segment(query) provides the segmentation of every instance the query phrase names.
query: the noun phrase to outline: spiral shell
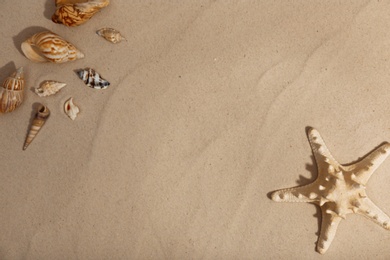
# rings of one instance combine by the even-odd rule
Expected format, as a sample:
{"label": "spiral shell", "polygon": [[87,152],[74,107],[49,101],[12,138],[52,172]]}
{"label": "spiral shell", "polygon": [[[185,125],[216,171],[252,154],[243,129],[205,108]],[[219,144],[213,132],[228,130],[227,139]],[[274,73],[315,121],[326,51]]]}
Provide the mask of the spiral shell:
{"label": "spiral shell", "polygon": [[76,72],[80,79],[82,79],[86,85],[92,88],[97,89],[106,89],[110,84],[108,81],[101,77],[99,73],[97,73],[94,69],[88,68],[87,69],[77,70],[76,71]]}
{"label": "spiral shell", "polygon": [[79,26],[87,21],[95,14],[103,8],[109,5],[110,0],[89,0],[85,1],[75,0],[57,0],[56,5],[57,9],[56,10],[52,17],[52,21],[56,23],[61,23],[67,26]]}
{"label": "spiral shell", "polygon": [[3,113],[11,112],[21,105],[23,101],[24,95],[24,84],[25,84],[23,72],[23,67],[21,67],[9,77],[7,77],[3,83],[2,88],[0,88],[0,112]]}
{"label": "spiral shell", "polygon": [[37,89],[36,87],[35,92],[38,96],[43,97],[44,97],[56,94],[61,89],[66,86],[66,83],[59,82],[55,81],[45,81],[41,83],[41,84]]}
{"label": "spiral shell", "polygon": [[33,121],[28,134],[25,141],[23,149],[24,151],[34,139],[43,126],[50,115],[50,110],[45,106],[41,104],[40,105]]}
{"label": "spiral shell", "polygon": [[78,107],[73,102],[73,98],[71,98],[67,100],[64,105],[64,110],[67,115],[70,119],[75,120],[77,116],[77,115],[80,111]]}
{"label": "spiral shell", "polygon": [[52,32],[48,31],[43,31],[32,36],[24,42],[22,43],[21,48],[26,57],[31,60],[37,62],[44,62],[63,63],[68,61],[72,61],[78,59],[84,58],[84,54],[75,47],[75,46],[68,42],[58,35]]}
{"label": "spiral shell", "polygon": [[102,28],[98,30],[97,29],[96,33],[108,41],[115,44],[121,42],[122,40],[126,40],[121,34],[120,32],[112,28]]}

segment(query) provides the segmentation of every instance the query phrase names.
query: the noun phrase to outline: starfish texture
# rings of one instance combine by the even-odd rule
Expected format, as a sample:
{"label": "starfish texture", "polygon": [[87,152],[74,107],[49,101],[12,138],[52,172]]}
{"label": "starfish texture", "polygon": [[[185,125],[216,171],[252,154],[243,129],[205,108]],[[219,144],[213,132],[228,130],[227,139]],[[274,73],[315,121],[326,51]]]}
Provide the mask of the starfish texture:
{"label": "starfish texture", "polygon": [[322,213],[322,220],[321,229],[317,244],[317,251],[323,255],[330,246],[335,236],[338,225],[341,219],[345,219],[347,214],[354,213],[365,216],[384,228],[390,230],[390,218],[371,201],[366,195],[365,186],[373,173],[386,158],[390,153],[390,143],[384,143],[361,160],[355,163],[346,165],[342,165],[333,158],[317,130],[310,128],[308,131],[308,137],[318,169],[318,176],[316,180],[308,185],[274,191],[271,196],[273,201],[280,202],[308,202],[316,204],[320,206]]}

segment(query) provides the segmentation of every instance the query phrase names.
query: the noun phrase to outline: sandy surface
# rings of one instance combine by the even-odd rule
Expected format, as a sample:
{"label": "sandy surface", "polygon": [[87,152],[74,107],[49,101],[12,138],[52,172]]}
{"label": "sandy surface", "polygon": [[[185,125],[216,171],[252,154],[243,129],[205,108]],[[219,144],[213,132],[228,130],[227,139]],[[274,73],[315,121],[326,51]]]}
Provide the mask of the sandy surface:
{"label": "sandy surface", "polygon": [[[54,6],[53,0],[21,1],[1,1],[0,80],[4,80],[16,67],[24,66],[26,74],[26,98],[20,109],[0,117],[2,155],[0,159],[0,259],[352,259],[388,259],[390,255],[390,232],[357,215],[350,215],[340,224],[335,240],[324,257],[315,252],[319,222],[319,210],[312,204],[275,203],[266,196],[271,190],[309,183],[317,174],[305,132],[305,127],[312,126],[319,130],[336,159],[346,164],[363,156],[384,141],[390,141],[389,101],[390,61],[390,4],[385,1],[274,1],[142,1],[112,0],[112,4],[81,27],[70,28],[50,22]],[[29,61],[21,54],[20,44],[30,36],[44,29],[52,30],[71,42],[86,54],[85,59],[63,64],[39,64]],[[390,158],[371,177],[367,190],[371,199],[386,212],[390,214]],[[33,112],[39,101],[51,108],[51,116],[33,143],[23,152],[22,147]],[[72,70],[92,66],[112,83],[108,89],[99,91],[86,87]],[[64,81],[69,85],[55,96],[40,98],[30,90],[46,79]],[[115,46],[97,36],[94,31],[107,25],[122,31],[127,40]],[[81,109],[79,117],[73,122],[63,113],[63,103],[71,96]]]}

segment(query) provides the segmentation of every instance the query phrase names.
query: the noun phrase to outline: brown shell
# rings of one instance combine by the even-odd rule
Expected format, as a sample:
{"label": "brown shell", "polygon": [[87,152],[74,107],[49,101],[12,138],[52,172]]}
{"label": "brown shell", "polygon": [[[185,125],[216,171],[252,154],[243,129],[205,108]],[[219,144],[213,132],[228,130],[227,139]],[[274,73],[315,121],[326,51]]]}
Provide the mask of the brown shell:
{"label": "brown shell", "polygon": [[23,150],[25,150],[33,140],[41,129],[50,115],[50,110],[45,106],[41,104],[38,109],[37,113],[33,121],[28,134],[25,141],[23,148]]}
{"label": "brown shell", "polygon": [[84,54],[80,51],[72,44],[67,41],[60,36],[50,31],[43,31],[35,34],[28,39],[22,43],[21,48],[26,57],[31,60],[37,62],[45,62],[62,63],[79,59],[84,58]]}
{"label": "brown shell", "polygon": [[87,21],[95,14],[103,8],[109,5],[110,0],[89,0],[85,1],[69,0],[56,0],[56,6],[57,8],[55,12],[52,17],[52,21],[56,23],[61,23],[67,26],[79,26]]}
{"label": "brown shell", "polygon": [[7,77],[3,83],[2,88],[0,88],[0,112],[3,113],[11,112],[21,105],[23,101],[24,95],[24,85],[25,83],[23,73],[23,68],[21,67],[9,77]]}
{"label": "brown shell", "polygon": [[122,40],[126,40],[121,34],[120,32],[112,28],[102,28],[98,30],[97,29],[96,33],[108,41],[115,44],[121,42]]}

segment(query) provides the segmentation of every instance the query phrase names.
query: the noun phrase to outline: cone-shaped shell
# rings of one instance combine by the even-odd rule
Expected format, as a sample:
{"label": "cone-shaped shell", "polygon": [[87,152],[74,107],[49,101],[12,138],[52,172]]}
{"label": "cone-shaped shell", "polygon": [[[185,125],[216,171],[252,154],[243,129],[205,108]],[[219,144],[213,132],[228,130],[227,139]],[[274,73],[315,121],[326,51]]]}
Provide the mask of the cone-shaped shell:
{"label": "cone-shaped shell", "polygon": [[80,79],[82,79],[86,85],[92,88],[97,89],[105,89],[111,84],[106,80],[98,73],[93,69],[89,68],[84,69],[76,70],[76,72]]}
{"label": "cone-shaped shell", "polygon": [[45,81],[41,83],[41,84],[37,89],[36,87],[35,92],[38,96],[43,97],[44,97],[56,94],[59,91],[64,87],[66,86],[66,83],[59,82],[55,81]]}
{"label": "cone-shaped shell", "polygon": [[109,5],[110,0],[56,0],[56,6],[57,8],[55,13],[53,14],[52,19],[53,22],[63,24],[67,26],[79,26],[87,21],[95,14],[103,8]]}
{"label": "cone-shaped shell", "polygon": [[84,58],[84,54],[75,47],[75,46],[68,42],[58,35],[52,32],[48,31],[43,31],[32,36],[24,42],[22,43],[21,48],[26,57],[31,60],[37,62],[44,62],[63,63],[68,61],[72,61],[78,59]]}
{"label": "cone-shaped shell", "polygon": [[23,72],[23,68],[21,67],[9,77],[7,77],[3,83],[2,88],[0,88],[0,112],[3,113],[11,112],[21,105],[23,101],[24,95],[24,84],[25,84]]}
{"label": "cone-shaped shell", "polygon": [[126,40],[121,34],[120,32],[112,28],[102,28],[96,31],[96,33],[100,36],[112,43],[118,43],[122,41],[122,40]]}
{"label": "cone-shaped shell", "polygon": [[25,141],[24,145],[23,150],[25,150],[33,140],[41,129],[50,115],[50,110],[45,106],[41,104],[38,109],[37,113],[33,121],[28,134]]}

